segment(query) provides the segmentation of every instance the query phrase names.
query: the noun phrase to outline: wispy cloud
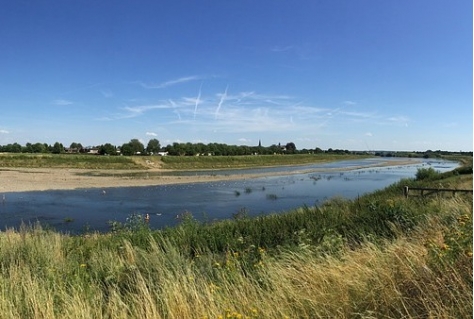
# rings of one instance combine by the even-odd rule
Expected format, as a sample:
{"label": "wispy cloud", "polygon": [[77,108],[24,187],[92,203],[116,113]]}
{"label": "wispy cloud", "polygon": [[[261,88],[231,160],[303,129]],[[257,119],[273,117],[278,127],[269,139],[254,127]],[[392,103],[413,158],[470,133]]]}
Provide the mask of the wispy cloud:
{"label": "wispy cloud", "polygon": [[408,127],[408,123],[410,122],[410,119],[404,116],[392,116],[387,119],[389,123],[395,124],[398,125],[402,125],[406,127]]}
{"label": "wispy cloud", "polygon": [[180,78],[167,81],[157,84],[148,84],[141,82],[139,82],[140,85],[145,88],[150,89],[160,89],[179,84],[181,84],[192,81],[201,80],[205,78],[201,76],[185,76],[187,77],[182,77]]}
{"label": "wispy cloud", "polygon": [[194,117],[194,119],[196,118],[196,114],[197,112],[198,106],[200,102],[202,88],[202,84],[201,82],[201,86],[200,86],[197,98],[195,100]]}
{"label": "wispy cloud", "polygon": [[0,129],[0,134],[9,134],[10,132],[4,129]]}
{"label": "wispy cloud", "polygon": [[357,104],[356,102],[348,100],[344,101],[343,100],[343,104],[348,106],[352,106]]}
{"label": "wispy cloud", "polygon": [[115,115],[110,117],[102,118],[102,120],[116,120],[132,118],[140,116],[147,112],[152,110],[163,109],[167,109],[171,108],[171,106],[166,104],[159,104],[155,105],[147,105],[131,106],[127,106],[120,108],[121,112]]}
{"label": "wispy cloud", "polygon": [[228,85],[227,86],[223,94],[221,94],[221,95],[215,114],[215,115],[216,120],[220,109],[226,98],[227,97]]}
{"label": "wispy cloud", "polygon": [[154,137],[158,136],[158,134],[153,132],[146,132],[146,135],[149,136],[153,136]]}
{"label": "wispy cloud", "polygon": [[72,101],[61,99],[57,99],[52,102],[53,105],[62,106],[72,105],[73,103]]}
{"label": "wispy cloud", "polygon": [[114,96],[115,95],[111,92],[113,91],[107,90],[101,90],[100,92],[103,96],[105,98],[110,98]]}

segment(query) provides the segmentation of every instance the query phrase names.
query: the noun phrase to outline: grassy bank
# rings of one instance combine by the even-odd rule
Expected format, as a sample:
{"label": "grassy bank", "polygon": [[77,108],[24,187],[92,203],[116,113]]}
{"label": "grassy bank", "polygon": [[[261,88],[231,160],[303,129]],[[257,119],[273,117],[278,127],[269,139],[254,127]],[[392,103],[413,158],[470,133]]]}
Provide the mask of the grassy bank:
{"label": "grassy bank", "polygon": [[298,165],[359,158],[364,158],[364,156],[356,155],[329,155],[325,154],[311,155],[284,155],[240,156],[168,156],[164,157],[152,156],[104,156],[81,154],[26,154],[4,153],[0,155],[0,168],[57,168],[98,169],[107,170],[114,169],[119,170],[158,168],[178,170],[210,169],[242,168],[287,165]]}
{"label": "grassy bank", "polygon": [[3,318],[472,318],[472,194],[460,194],[455,196],[403,197],[402,186],[437,185],[472,189],[472,174],[453,173],[420,175],[420,180],[404,180],[383,190],[352,201],[335,198],[318,207],[305,207],[283,214],[250,218],[243,212],[232,221],[201,223],[184,213],[180,226],[160,231],[150,231],[139,216],[132,216],[124,225],[116,224],[112,233],[69,236],[45,230],[38,227],[0,233],[0,313]]}
{"label": "grassy bank", "polygon": [[194,156],[190,157],[186,156],[166,156],[162,158],[163,168],[170,169],[186,169],[190,170],[195,169],[219,169],[238,168],[259,167],[285,165],[298,165],[343,160],[366,158],[368,156],[356,155],[317,154],[295,154],[293,155],[269,155],[247,156]]}
{"label": "grassy bank", "polygon": [[16,154],[4,153],[0,155],[0,168],[62,168],[85,169],[142,169],[146,168],[142,163],[134,161],[133,157],[119,156],[100,156],[81,154]]}

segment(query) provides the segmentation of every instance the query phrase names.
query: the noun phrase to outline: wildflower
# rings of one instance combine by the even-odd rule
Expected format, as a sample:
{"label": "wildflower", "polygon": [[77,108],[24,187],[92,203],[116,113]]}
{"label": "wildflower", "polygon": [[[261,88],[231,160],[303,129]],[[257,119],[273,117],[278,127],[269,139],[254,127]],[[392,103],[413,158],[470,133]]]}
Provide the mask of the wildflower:
{"label": "wildflower", "polygon": [[80,265],[81,268],[86,268],[87,266],[87,264],[83,263],[81,264]]}

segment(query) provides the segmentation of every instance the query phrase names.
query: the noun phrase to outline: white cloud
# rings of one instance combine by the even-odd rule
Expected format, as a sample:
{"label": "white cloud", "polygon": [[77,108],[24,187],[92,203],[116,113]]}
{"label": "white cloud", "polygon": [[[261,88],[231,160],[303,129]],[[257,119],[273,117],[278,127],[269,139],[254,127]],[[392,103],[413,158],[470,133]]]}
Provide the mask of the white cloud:
{"label": "white cloud", "polygon": [[123,113],[115,117],[116,119],[131,118],[139,116],[150,110],[163,109],[167,109],[171,108],[171,106],[166,104],[160,104],[156,105],[145,105],[129,107],[130,106],[124,107],[121,109],[127,111],[127,113]]}
{"label": "white cloud", "polygon": [[0,134],[9,134],[10,132],[6,130],[2,129],[0,129]]}
{"label": "white cloud", "polygon": [[139,82],[140,85],[145,88],[150,89],[159,89],[164,88],[175,85],[184,83],[203,79],[205,77],[199,76],[185,76],[187,77],[182,77],[180,78],[167,81],[157,84],[146,84],[142,82]]}
{"label": "white cloud", "polygon": [[357,103],[353,101],[347,100],[343,102],[344,105],[351,106],[356,105]]}
{"label": "white cloud", "polygon": [[370,132],[367,132],[363,135],[371,137],[374,135]]}
{"label": "white cloud", "polygon": [[153,132],[146,132],[146,135],[149,136],[155,136],[153,137],[159,136],[155,133]]}
{"label": "white cloud", "polygon": [[73,104],[73,102],[71,101],[66,100],[62,99],[57,99],[52,102],[53,105],[61,106],[65,106]]}

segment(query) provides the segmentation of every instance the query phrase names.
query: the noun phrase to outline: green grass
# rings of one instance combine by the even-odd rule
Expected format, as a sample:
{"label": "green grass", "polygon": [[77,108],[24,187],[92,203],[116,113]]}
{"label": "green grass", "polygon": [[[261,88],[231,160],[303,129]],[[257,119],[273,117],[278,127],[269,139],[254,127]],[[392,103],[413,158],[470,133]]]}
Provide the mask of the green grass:
{"label": "green grass", "polygon": [[104,156],[80,154],[7,154],[0,154],[0,168],[66,168],[89,169],[144,169],[145,167],[140,162],[135,161],[133,157],[121,156]]}
{"label": "green grass", "polygon": [[298,165],[367,157],[358,155],[328,155],[324,154],[312,155],[273,155],[251,156],[170,156],[161,157],[153,156],[105,156],[82,154],[24,154],[4,153],[0,155],[0,168],[66,168],[89,169],[148,169],[147,161],[153,162],[156,166],[164,169],[181,170],[216,169],[260,167],[286,165]]}
{"label": "green grass", "polygon": [[472,270],[472,194],[437,197],[416,197],[404,198],[402,188],[406,183],[412,186],[440,184],[472,189],[472,174],[452,174],[431,175],[429,180],[404,180],[385,189],[354,200],[334,198],[317,207],[303,207],[290,212],[252,218],[243,210],[231,220],[216,222],[198,222],[189,214],[182,214],[180,226],[157,231],[150,230],[140,215],[134,215],[124,224],[116,223],[112,232],[105,234],[92,233],[76,236],[61,234],[38,227],[24,228],[18,231],[9,230],[0,233],[0,312],[4,318],[405,318],[472,318],[473,297]]}
{"label": "green grass", "polygon": [[163,168],[170,169],[186,169],[190,170],[195,169],[218,169],[237,168],[260,167],[286,165],[300,165],[350,159],[366,158],[368,156],[356,155],[345,155],[323,154],[298,154],[296,155],[268,155],[246,156],[168,156],[162,157]]}

